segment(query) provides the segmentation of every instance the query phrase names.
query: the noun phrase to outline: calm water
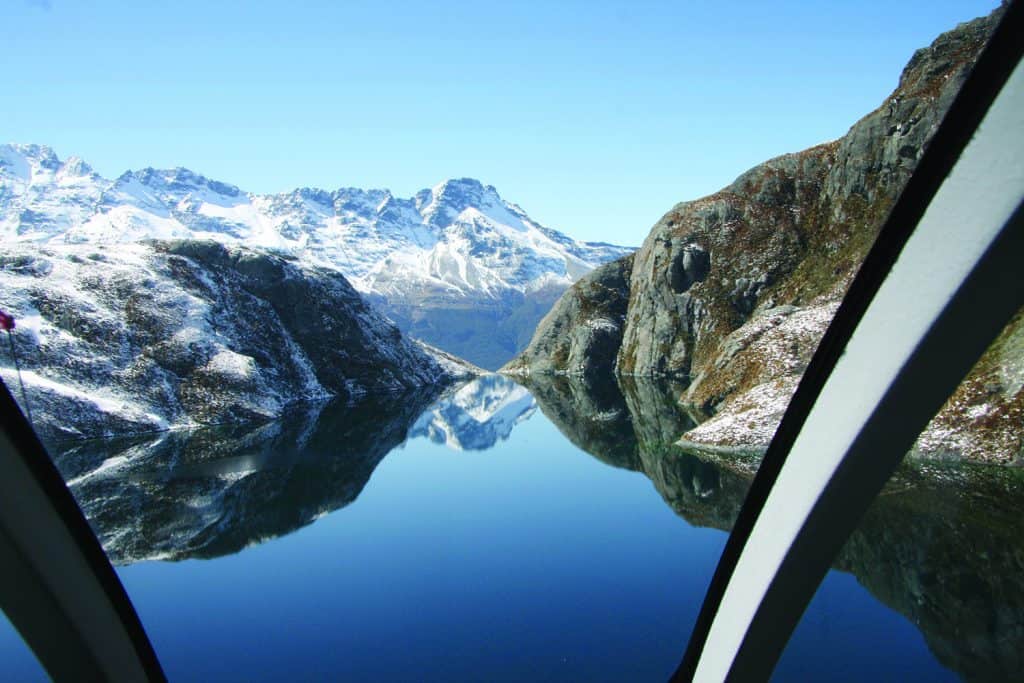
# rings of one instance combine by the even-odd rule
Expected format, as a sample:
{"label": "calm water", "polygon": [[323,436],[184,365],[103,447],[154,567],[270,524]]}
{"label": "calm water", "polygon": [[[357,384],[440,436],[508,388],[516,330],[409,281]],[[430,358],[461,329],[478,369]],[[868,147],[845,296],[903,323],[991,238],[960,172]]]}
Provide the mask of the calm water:
{"label": "calm water", "polygon": [[[440,398],[424,394],[302,411],[277,424],[78,445],[54,456],[121,575],[171,680],[665,680],[676,667],[750,476],[680,451],[670,443],[686,428],[687,418],[676,410],[670,385],[631,383],[598,387],[560,380],[524,387],[492,375]],[[775,673],[778,680],[958,680],[958,675],[1015,677],[1022,628],[1021,543],[1013,515],[998,513],[1020,489],[1014,477],[970,483],[977,499],[950,498],[948,477],[967,476],[957,472],[906,473],[900,486],[877,503],[826,579]],[[8,625],[0,630],[0,678],[29,681],[41,675]],[[949,508],[977,510],[979,500],[997,511],[966,519]]]}

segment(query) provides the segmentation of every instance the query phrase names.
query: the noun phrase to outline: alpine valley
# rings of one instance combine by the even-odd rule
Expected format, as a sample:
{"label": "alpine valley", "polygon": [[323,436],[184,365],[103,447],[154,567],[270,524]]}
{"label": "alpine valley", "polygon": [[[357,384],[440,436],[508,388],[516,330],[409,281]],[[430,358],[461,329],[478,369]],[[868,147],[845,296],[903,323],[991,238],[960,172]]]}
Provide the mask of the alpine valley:
{"label": "alpine valley", "polygon": [[494,188],[468,178],[448,180],[403,200],[384,190],[340,189],[333,191],[305,188],[277,195],[255,195],[184,169],[128,171],[115,180],[104,179],[79,157],[61,160],[51,148],[38,145],[4,145],[0,147],[0,238],[5,244],[28,243],[36,246],[70,244],[110,245],[152,239],[207,239],[227,244],[269,250],[319,268],[340,272],[366,299],[393,320],[402,331],[485,368],[496,369],[524,348],[541,317],[569,285],[602,263],[627,255],[632,249],[601,243],[579,242],[533,221],[521,208],[502,199]]}

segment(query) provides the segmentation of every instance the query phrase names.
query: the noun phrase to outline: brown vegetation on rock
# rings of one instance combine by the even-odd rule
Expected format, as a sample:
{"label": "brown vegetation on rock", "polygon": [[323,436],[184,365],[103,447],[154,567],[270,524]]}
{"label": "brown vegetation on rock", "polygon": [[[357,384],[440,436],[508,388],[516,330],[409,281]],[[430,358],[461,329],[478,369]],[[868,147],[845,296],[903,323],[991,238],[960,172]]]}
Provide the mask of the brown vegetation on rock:
{"label": "brown vegetation on rock", "polygon": [[[656,223],[640,249],[616,272],[627,275],[624,281],[609,281],[612,264],[578,282],[542,322],[527,350],[507,367],[520,373],[613,374],[674,377],[688,385],[680,399],[690,412],[711,418],[685,435],[693,443],[716,448],[765,448],[812,354],[883,223],[1001,15],[1001,8],[988,17],[962,24],[913,55],[892,95],[839,140],[775,158],[748,171],[726,188],[710,196],[676,205]],[[1008,463],[1021,453],[1020,427],[1024,398],[1019,381],[1006,379],[1008,366],[1020,368],[1024,353],[1018,340],[1023,325],[1019,316],[930,426],[916,452]],[[603,345],[600,354],[588,356],[588,344],[570,342],[608,306],[622,312],[622,325],[608,340],[621,340],[612,359]]]}

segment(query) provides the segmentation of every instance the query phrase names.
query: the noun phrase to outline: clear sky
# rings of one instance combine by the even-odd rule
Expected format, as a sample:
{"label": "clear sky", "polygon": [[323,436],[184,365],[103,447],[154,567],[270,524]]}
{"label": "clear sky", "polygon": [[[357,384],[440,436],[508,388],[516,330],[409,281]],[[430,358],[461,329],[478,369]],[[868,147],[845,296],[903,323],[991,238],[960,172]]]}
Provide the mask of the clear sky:
{"label": "clear sky", "polygon": [[62,158],[78,154],[109,178],[133,168],[183,166],[254,192],[279,192],[299,187],[386,187],[402,197],[449,177],[472,176],[492,185],[537,220],[580,238],[638,245],[654,221],[675,203],[713,192],[759,161],[841,136],[857,119],[882,103],[914,50],[957,23],[990,12],[997,0],[736,1],[519,2],[259,1],[108,2],[101,0],[4,0],[0,6],[0,141],[48,143]]}

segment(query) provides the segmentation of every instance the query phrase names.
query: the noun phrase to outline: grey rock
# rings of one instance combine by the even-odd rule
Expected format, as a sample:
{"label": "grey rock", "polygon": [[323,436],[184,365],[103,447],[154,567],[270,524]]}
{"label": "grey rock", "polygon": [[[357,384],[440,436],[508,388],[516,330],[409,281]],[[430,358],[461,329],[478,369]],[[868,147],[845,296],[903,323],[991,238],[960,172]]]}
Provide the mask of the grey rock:
{"label": "grey rock", "polygon": [[503,371],[515,374],[559,374],[590,375],[604,372],[613,364],[621,342],[624,319],[628,297],[628,284],[632,263],[632,255],[600,267],[571,287],[541,321],[527,349],[511,363],[504,367]]}
{"label": "grey rock", "polygon": [[[712,419],[688,436],[696,443],[715,448],[762,450],[767,444],[804,369],[884,221],[1002,14],[1002,7],[989,16],[960,25],[913,55],[893,93],[879,108],[859,120],[842,139],[767,161],[740,175],[731,185],[708,197],[676,205],[657,222],[630,262],[622,261],[618,272],[629,272],[627,283],[601,287],[615,269],[609,265],[584,277],[559,301],[540,325],[528,349],[506,366],[506,372],[611,374],[674,378],[688,386],[682,397],[690,412]],[[984,391],[985,386],[1004,386],[994,367],[1024,366],[1024,353],[1011,353],[1004,344],[980,363],[966,389],[948,405],[919,445],[919,451],[937,453],[954,442],[958,456],[1001,462],[1012,462],[1023,446],[1019,418],[1024,410],[1024,394],[1014,382],[1015,391]],[[623,322],[600,342],[586,330],[594,312],[610,306]],[[610,354],[608,346],[618,341],[618,350]],[[1024,327],[1021,316],[1010,326]]]}

